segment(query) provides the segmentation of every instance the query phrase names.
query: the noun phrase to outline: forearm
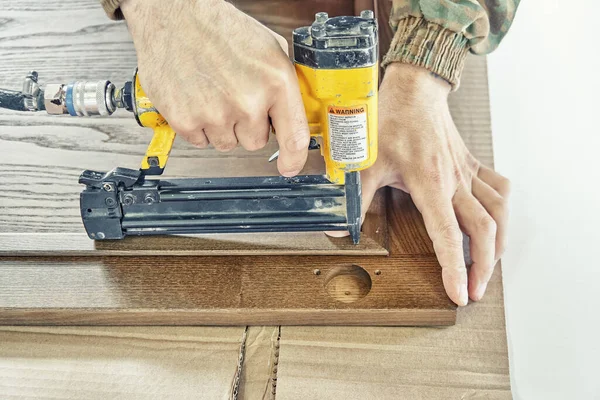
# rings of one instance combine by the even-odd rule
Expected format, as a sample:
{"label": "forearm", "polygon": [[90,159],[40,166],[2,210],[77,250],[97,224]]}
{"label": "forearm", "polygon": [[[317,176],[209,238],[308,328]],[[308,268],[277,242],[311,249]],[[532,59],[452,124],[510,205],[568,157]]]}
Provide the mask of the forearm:
{"label": "forearm", "polygon": [[393,0],[390,24],[395,33],[390,49],[383,61],[385,66],[392,62],[401,62],[420,66],[427,69],[446,80],[455,88],[458,84],[467,52],[478,54],[485,54],[494,50],[508,31],[520,0],[497,0],[495,5],[490,5],[491,1],[477,0],[465,0],[458,2],[443,0]]}

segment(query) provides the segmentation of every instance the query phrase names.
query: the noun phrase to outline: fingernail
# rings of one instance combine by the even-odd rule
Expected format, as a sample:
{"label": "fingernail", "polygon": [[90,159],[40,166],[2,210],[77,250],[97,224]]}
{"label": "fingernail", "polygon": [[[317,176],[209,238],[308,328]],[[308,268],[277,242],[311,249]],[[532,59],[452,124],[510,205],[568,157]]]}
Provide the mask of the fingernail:
{"label": "fingernail", "polygon": [[295,170],[297,171],[285,172],[281,174],[285,177],[293,177],[299,174],[301,170]]}
{"label": "fingernail", "polygon": [[324,232],[327,236],[334,237],[344,237],[349,236],[349,232],[347,231],[326,231]]}
{"label": "fingernail", "polygon": [[485,283],[479,284],[476,289],[475,294],[476,300],[481,300],[486,290],[487,286],[487,282]]}
{"label": "fingernail", "polygon": [[468,301],[468,292],[467,285],[465,284],[460,284],[459,293],[459,306],[463,306],[467,305]]}

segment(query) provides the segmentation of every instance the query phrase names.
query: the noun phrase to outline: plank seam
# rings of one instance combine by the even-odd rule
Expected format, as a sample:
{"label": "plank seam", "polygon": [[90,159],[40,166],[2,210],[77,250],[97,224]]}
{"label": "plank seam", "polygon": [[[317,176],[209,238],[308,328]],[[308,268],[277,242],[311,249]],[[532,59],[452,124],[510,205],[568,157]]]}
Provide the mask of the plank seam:
{"label": "plank seam", "polygon": [[276,393],[278,373],[278,368],[279,356],[280,346],[281,330],[281,326],[278,326],[277,335],[272,356],[273,363],[273,367],[270,379],[272,387],[271,395],[272,395],[271,399],[273,400],[276,399]]}
{"label": "plank seam", "polygon": [[237,400],[239,391],[240,383],[244,361],[248,329],[248,326],[246,326],[242,335],[238,357],[238,362],[234,376],[231,394],[231,400]]}

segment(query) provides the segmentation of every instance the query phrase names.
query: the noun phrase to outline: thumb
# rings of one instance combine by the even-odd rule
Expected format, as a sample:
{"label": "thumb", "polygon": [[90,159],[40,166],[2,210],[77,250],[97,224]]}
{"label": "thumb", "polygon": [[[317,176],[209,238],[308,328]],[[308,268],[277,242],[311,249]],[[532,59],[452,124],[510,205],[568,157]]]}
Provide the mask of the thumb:
{"label": "thumb", "polygon": [[272,107],[269,112],[279,146],[279,156],[277,163],[279,172],[284,176],[290,177],[298,174],[304,166],[308,156],[308,147],[310,139],[310,133],[306,115],[296,76],[291,66],[285,82],[280,91],[276,102]]}

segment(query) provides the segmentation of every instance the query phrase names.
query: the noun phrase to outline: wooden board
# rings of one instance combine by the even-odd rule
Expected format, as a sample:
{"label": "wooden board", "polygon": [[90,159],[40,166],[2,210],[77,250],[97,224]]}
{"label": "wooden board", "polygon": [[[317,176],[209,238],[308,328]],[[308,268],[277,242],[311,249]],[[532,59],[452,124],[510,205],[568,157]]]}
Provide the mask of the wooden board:
{"label": "wooden board", "polygon": [[359,267],[354,257],[314,257],[294,258],[296,265],[289,265],[289,257],[229,257],[226,263],[215,262],[216,258],[188,257],[129,257],[83,258],[9,258],[1,261],[0,276],[0,324],[87,324],[146,325],[199,324],[222,325],[261,324],[300,325],[312,324],[341,325],[440,325],[454,323],[455,311],[448,300],[443,308],[439,300],[444,294],[443,289],[429,282],[440,273],[433,257],[406,256],[401,258],[378,258],[362,259]]}
{"label": "wooden board", "polygon": [[[455,308],[444,292],[437,262],[420,216],[408,196],[393,190],[381,190],[367,215],[360,246],[353,246],[348,238],[330,238],[321,233],[137,238],[114,242],[92,242],[84,235],[79,216],[77,178],[82,169],[107,170],[117,165],[134,169],[144,153],[151,132],[137,126],[130,114],[120,111],[110,118],[89,119],[0,111],[0,144],[5,155],[0,166],[0,278],[0,323],[33,324],[300,324],[447,325],[455,322]],[[17,88],[24,74],[34,66],[39,70],[41,82],[107,78],[117,83],[127,80],[135,64],[135,53],[124,24],[106,20],[93,0],[68,10],[58,4],[43,10],[35,4],[14,4],[3,13],[8,19],[0,27],[0,59],[11,61],[0,65],[0,86]],[[168,177],[209,177],[277,174],[276,166],[267,162],[267,157],[278,148],[273,140],[261,151],[251,153],[240,149],[225,154],[209,149],[199,150],[177,139],[167,170]],[[353,1],[303,2],[263,1],[235,1],[241,7],[289,38],[294,26],[310,24],[317,8],[334,15],[355,14]],[[323,159],[313,151],[304,173],[322,173]],[[67,13],[73,24],[50,23],[56,19],[64,20]]]}

